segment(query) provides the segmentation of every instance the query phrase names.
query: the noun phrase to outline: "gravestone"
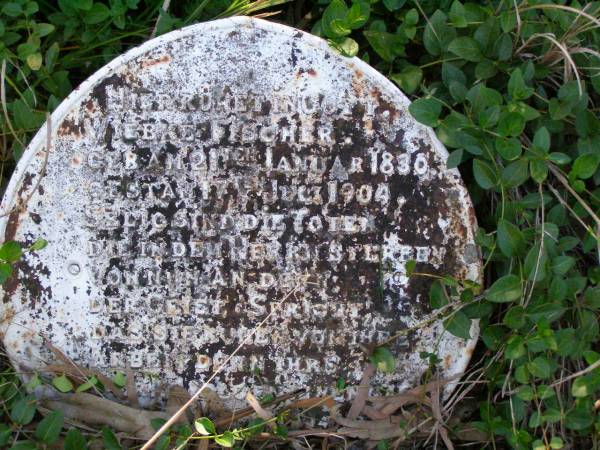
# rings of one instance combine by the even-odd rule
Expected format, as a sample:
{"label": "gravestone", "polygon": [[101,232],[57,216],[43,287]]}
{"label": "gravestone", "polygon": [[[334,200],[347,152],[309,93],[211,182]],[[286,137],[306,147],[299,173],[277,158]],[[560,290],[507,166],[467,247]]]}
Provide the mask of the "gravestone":
{"label": "gravestone", "polygon": [[[29,243],[41,237],[49,242],[47,249],[26,255],[4,287],[1,335],[15,369],[26,372],[41,369],[53,360],[45,339],[79,364],[109,373],[131,367],[143,402],[150,402],[160,384],[181,384],[192,391],[208,377],[263,318],[271,315],[211,385],[231,405],[239,404],[247,391],[258,393],[275,388],[280,393],[307,386],[315,393],[329,392],[340,376],[350,385],[360,380],[368,349],[425,320],[429,316],[428,295],[431,277],[407,277],[406,261],[416,260],[418,272],[479,280],[482,265],[474,242],[475,216],[458,172],[445,167],[447,152],[430,129],[417,123],[407,111],[409,101],[395,86],[361,60],[340,57],[323,40],[291,28],[256,19],[234,18],[189,27],[154,39],[112,61],[77,88],[52,115],[51,146],[46,148],[46,129],[40,130],[23,156],[4,196],[3,239]],[[417,384],[428,365],[421,351],[439,355],[444,377],[465,369],[476,339],[477,325],[473,324],[470,341],[446,333],[438,320],[389,343],[397,361],[397,373],[379,376],[374,383],[392,393]]]}

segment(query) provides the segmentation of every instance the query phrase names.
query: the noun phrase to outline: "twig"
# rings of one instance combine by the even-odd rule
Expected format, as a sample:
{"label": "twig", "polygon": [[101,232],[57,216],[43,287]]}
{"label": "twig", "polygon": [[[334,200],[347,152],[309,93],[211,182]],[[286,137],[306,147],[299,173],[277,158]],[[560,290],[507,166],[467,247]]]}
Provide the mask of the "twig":
{"label": "twig", "polygon": [[600,219],[587,203],[582,199],[574,189],[570,186],[568,181],[553,164],[548,164],[548,167],[553,174],[559,181],[576,199],[595,221],[597,226],[600,226]]}
{"label": "twig", "polygon": [[550,389],[572,379],[579,377],[588,373],[600,367],[600,360],[598,360],[586,368],[559,380],[550,385]]}
{"label": "twig", "polygon": [[8,115],[6,100],[5,84],[6,68],[6,59],[3,59],[2,64],[0,76],[0,100],[2,104],[2,107],[6,122],[13,136],[21,146],[24,146],[23,142],[20,140],[15,131]]}
{"label": "twig", "polygon": [[155,25],[152,32],[150,36],[151,39],[155,37],[157,32],[158,26],[161,19],[161,14],[162,12],[166,13],[168,11],[170,4],[170,0],[164,0],[163,4],[160,11],[159,12],[158,18],[156,20]]}
{"label": "twig", "polygon": [[[597,239],[600,237],[600,232],[594,233],[594,230],[580,218],[580,217],[568,204],[562,197],[560,194],[552,185],[548,184],[547,186],[549,189],[557,199],[561,205],[565,207],[585,229]],[[600,227],[598,224],[597,227]]]}

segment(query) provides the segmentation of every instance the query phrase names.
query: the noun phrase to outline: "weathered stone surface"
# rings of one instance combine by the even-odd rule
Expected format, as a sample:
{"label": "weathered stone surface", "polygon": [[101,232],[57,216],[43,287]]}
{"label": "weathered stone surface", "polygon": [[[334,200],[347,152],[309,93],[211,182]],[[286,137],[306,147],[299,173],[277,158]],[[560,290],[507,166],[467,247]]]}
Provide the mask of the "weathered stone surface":
{"label": "weathered stone surface", "polygon": [[[192,389],[204,380],[285,295],[296,290],[214,382],[216,391],[233,404],[250,389],[257,393],[268,384],[285,391],[306,386],[316,391],[329,389],[340,375],[351,384],[359,380],[365,360],[362,345],[368,348],[423,320],[428,314],[428,277],[406,278],[405,261],[416,259],[418,271],[479,279],[481,262],[473,240],[475,218],[457,170],[445,169],[446,152],[430,130],[416,123],[407,112],[408,100],[387,80],[363,62],[336,55],[324,41],[296,30],[259,20],[236,18],[191,27],[156,39],[121,56],[83,83],[53,114],[52,148],[46,155],[45,130],[40,131],[21,160],[4,199],[3,238],[26,242],[45,237],[50,245],[38,254],[27,254],[3,292],[3,342],[17,370],[41,369],[52,357],[43,343],[43,336],[78,363],[108,372],[130,366],[137,374],[137,383],[144,401],[151,399],[159,383],[178,383]],[[474,344],[444,333],[438,322],[396,340],[390,347],[398,356],[398,373],[377,380],[386,390],[399,390],[417,383],[428,364],[418,356],[422,350],[440,355],[446,376],[464,370]],[[29,199],[24,209],[12,209]]]}

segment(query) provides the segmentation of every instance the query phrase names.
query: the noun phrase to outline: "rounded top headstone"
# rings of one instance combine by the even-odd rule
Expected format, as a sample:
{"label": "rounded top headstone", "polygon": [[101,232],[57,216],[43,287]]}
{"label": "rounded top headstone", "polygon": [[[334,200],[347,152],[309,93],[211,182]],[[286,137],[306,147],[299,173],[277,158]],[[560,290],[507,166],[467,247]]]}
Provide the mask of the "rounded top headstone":
{"label": "rounded top headstone", "polygon": [[376,382],[390,393],[416,385],[429,365],[422,352],[438,355],[443,377],[464,371],[475,342],[478,326],[473,323],[469,340],[446,333],[439,320],[428,321],[430,277],[407,277],[406,261],[416,261],[417,272],[480,280],[481,262],[474,240],[475,217],[458,171],[446,169],[447,152],[429,129],[416,122],[407,111],[409,101],[392,83],[361,60],[339,56],[321,39],[292,28],[260,20],[240,17],[195,25],[152,40],[120,56],[85,81],[53,112],[50,130],[40,129],[21,159],[3,200],[3,238],[29,244],[39,237],[50,242],[45,250],[26,254],[4,287],[1,331],[10,360],[18,371],[41,370],[53,360],[49,342],[78,364],[104,372],[132,369],[143,402],[150,402],[160,385],[178,384],[192,390],[203,382],[266,316],[270,316],[213,381],[212,388],[231,405],[237,405],[247,392],[290,391],[304,386],[316,393],[331,392],[339,376],[349,385],[359,383],[366,359],[365,351],[387,340],[397,362],[395,374],[379,374]]}

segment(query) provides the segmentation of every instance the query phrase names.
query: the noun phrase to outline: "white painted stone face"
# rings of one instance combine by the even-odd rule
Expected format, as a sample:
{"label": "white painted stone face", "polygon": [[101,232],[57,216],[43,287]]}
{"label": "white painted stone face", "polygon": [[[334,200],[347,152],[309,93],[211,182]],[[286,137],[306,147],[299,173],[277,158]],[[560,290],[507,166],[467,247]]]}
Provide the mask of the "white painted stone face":
{"label": "white painted stone face", "polygon": [[[431,132],[409,116],[407,98],[381,75],[360,60],[340,57],[324,41],[297,30],[256,19],[234,18],[189,27],[157,38],[117,58],[81,85],[52,115],[52,145],[48,153],[43,128],[33,140],[12,179],[2,205],[7,214],[0,223],[5,239],[29,243],[40,237],[50,241],[46,250],[26,255],[14,278],[4,286],[1,330],[6,348],[17,371],[40,370],[53,359],[42,339],[48,340],[79,364],[108,372],[132,367],[143,402],[150,402],[159,383],[184,385],[191,390],[202,383],[286,294],[293,293],[214,381],[213,388],[234,407],[249,390],[257,393],[274,388],[281,392],[307,387],[315,394],[329,393],[340,375],[351,385],[359,381],[366,360],[363,351],[424,320],[431,311],[428,305],[429,278],[406,277],[406,261],[416,260],[418,271],[479,280],[481,265],[474,239],[475,220],[470,201],[457,171],[445,169],[446,151]],[[398,362],[397,373],[374,380],[392,392],[415,385],[427,367],[419,352],[437,353],[446,377],[464,370],[478,334],[474,324],[470,342],[445,333],[440,323],[433,323],[391,343]],[[47,157],[46,174],[37,182]],[[24,208],[13,209],[29,198]]]}

